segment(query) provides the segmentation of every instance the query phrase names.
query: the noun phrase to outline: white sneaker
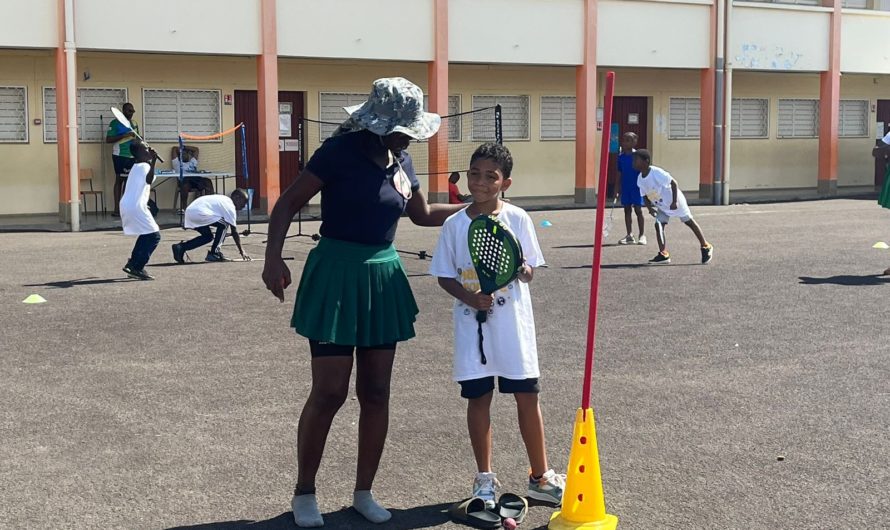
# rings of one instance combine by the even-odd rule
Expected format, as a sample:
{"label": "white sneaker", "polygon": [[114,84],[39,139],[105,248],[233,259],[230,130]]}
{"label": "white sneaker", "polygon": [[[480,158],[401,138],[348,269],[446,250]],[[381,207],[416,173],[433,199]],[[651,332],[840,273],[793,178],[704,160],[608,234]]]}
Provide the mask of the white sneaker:
{"label": "white sneaker", "polygon": [[637,241],[637,244],[640,245],[646,245],[647,243],[647,239],[645,235],[641,235]]}
{"label": "white sneaker", "polygon": [[473,486],[472,497],[478,497],[484,500],[486,505],[489,509],[493,509],[496,505],[497,489],[501,486],[496,477],[496,473],[492,472],[480,472],[476,474]]}
{"label": "white sneaker", "polygon": [[563,493],[565,488],[566,478],[566,474],[556,474],[554,470],[549,469],[541,478],[537,480],[529,476],[528,497],[554,505],[558,507],[562,502]]}
{"label": "white sneaker", "polygon": [[636,240],[635,240],[633,235],[629,233],[626,237],[618,241],[619,245],[632,245],[636,243]]}

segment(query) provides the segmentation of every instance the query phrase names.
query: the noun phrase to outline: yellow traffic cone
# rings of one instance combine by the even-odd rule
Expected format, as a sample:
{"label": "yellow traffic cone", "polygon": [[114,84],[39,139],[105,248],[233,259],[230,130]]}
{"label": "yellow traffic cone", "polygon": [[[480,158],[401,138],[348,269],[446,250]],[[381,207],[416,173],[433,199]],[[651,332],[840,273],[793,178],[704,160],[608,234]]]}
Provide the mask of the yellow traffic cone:
{"label": "yellow traffic cone", "polygon": [[572,445],[567,473],[567,480],[562,503],[562,511],[554,513],[548,526],[549,530],[570,530],[588,528],[607,530],[617,529],[618,517],[606,513],[598,454],[593,410],[589,408],[585,411],[579,408],[576,414]]}

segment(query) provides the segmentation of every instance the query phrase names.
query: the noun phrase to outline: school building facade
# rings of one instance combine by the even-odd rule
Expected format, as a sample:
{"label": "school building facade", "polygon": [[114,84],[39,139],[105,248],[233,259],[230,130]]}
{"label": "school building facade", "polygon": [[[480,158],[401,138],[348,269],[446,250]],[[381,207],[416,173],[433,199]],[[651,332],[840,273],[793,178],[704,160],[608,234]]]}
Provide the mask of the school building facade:
{"label": "school building facade", "polygon": [[[870,148],[890,127],[890,0],[733,1],[729,0],[188,0],[152,0],[134,11],[110,0],[0,0],[0,216],[55,213],[78,230],[82,168],[92,170],[92,185],[110,197],[114,178],[105,134],[111,107],[132,101],[143,135],[163,156],[175,145],[178,133],[211,134],[246,122],[251,132],[251,185],[257,193],[256,207],[267,212],[299,170],[299,163],[323,140],[323,131],[307,135],[302,146],[286,142],[295,132],[282,129],[282,114],[324,121],[342,121],[340,106],[362,102],[376,77],[405,76],[425,89],[430,110],[446,115],[499,104],[503,110],[503,135],[515,158],[513,197],[558,197],[591,204],[596,195],[604,73],[617,73],[615,112],[616,132],[635,131],[658,165],[667,168],[690,195],[725,205],[733,192],[811,189],[826,197],[844,190],[871,189],[881,182]],[[423,150],[427,192],[434,201],[447,200],[448,153],[488,139],[471,122],[454,129],[410,149]],[[201,157],[223,166],[208,169],[235,171],[235,136],[201,144]],[[172,206],[174,186],[158,188],[161,208]]]}

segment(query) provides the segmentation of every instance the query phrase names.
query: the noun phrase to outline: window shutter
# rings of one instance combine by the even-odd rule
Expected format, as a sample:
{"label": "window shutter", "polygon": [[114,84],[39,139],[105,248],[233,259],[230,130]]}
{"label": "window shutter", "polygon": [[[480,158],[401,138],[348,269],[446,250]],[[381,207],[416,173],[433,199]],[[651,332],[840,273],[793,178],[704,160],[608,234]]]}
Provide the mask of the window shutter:
{"label": "window shutter", "polygon": [[27,93],[25,87],[0,87],[0,143],[28,143]]}
{"label": "window shutter", "polygon": [[701,102],[700,98],[677,98],[671,97],[669,103],[669,139],[696,139],[700,137],[701,108]]}
{"label": "window shutter", "polygon": [[[499,104],[502,108],[502,131],[504,140],[529,140],[529,96],[473,96],[473,111],[494,106]],[[477,141],[495,141],[494,123],[495,119],[494,108],[473,114],[473,133],[472,140]]]}
{"label": "window shutter", "polygon": [[769,99],[754,99],[741,98],[732,100],[731,129],[732,138],[768,138],[768,120]]}
{"label": "window shutter", "polygon": [[865,100],[844,100],[840,102],[839,115],[839,137],[868,137],[868,132],[869,102]]}
{"label": "window shutter", "polygon": [[778,103],[778,138],[818,138],[818,100],[804,99],[780,99]]}

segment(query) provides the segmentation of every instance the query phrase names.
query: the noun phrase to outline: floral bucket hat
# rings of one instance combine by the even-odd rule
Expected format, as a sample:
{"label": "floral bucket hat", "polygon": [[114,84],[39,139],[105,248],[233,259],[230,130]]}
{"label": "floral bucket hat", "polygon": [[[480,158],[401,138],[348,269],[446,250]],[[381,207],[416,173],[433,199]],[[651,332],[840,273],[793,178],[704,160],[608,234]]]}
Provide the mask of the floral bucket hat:
{"label": "floral bucket hat", "polygon": [[416,140],[425,140],[435,135],[441,124],[440,115],[423,111],[423,92],[419,87],[406,79],[398,77],[375,80],[367,101],[360,105],[343,108],[350,116],[340,127],[336,134],[343,134],[363,130],[367,130],[382,137],[392,133],[402,133]]}

